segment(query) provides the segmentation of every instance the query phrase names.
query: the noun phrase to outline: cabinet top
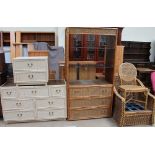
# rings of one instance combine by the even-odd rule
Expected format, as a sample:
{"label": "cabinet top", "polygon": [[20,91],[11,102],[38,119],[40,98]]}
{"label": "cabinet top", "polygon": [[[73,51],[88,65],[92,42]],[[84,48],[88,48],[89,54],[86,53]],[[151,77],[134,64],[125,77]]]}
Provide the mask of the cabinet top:
{"label": "cabinet top", "polygon": [[13,59],[15,60],[45,60],[49,58],[46,56],[40,56],[38,57],[17,57]]}

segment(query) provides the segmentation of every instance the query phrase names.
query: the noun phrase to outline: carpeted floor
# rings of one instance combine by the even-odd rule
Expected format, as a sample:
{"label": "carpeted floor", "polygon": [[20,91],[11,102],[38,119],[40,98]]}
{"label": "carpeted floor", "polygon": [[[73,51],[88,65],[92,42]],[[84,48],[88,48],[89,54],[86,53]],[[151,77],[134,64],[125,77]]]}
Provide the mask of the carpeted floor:
{"label": "carpeted floor", "polygon": [[0,127],[117,127],[116,123],[115,122],[112,118],[104,118],[102,119],[94,119],[88,120],[72,121],[53,121],[39,122],[23,123],[8,124],[4,123],[4,122],[1,118],[0,123]]}

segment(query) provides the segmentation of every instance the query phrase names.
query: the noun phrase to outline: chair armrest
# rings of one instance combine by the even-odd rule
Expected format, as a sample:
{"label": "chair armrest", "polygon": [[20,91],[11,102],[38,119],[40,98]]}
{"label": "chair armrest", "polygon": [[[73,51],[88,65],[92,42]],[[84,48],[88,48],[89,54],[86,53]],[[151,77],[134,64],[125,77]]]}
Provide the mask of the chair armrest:
{"label": "chair armrest", "polygon": [[148,109],[153,111],[154,113],[155,111],[155,96],[150,93],[148,93],[148,100],[147,107]]}
{"label": "chair armrest", "polygon": [[121,100],[121,102],[125,103],[125,99],[119,94],[115,87],[114,88],[114,92],[117,98]]}
{"label": "chair armrest", "polygon": [[144,87],[145,87],[143,83],[138,79],[136,78],[137,83],[141,86]]}

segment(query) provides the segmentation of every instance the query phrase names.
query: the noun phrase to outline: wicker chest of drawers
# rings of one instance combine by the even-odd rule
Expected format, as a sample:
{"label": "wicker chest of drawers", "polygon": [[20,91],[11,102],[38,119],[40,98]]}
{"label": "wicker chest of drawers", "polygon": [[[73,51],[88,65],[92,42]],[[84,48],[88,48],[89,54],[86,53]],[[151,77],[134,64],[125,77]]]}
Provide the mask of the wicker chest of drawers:
{"label": "wicker chest of drawers", "polygon": [[2,88],[1,86],[1,98],[3,113],[4,121],[9,123],[12,122],[21,122],[36,121],[49,120],[64,119],[67,117],[66,102],[66,85],[64,81],[50,81],[49,80],[48,85],[32,86],[16,86],[13,84],[6,83]]}
{"label": "wicker chest of drawers", "polygon": [[70,85],[69,104],[69,108],[70,106],[69,113],[69,120],[73,120],[86,119],[94,118],[111,117],[112,113],[112,107],[113,89],[113,85],[111,84],[105,83],[107,84],[103,84],[103,82],[100,83],[99,80],[97,83],[99,84],[94,83],[97,81],[95,80],[91,80],[84,83],[84,81],[79,81],[75,83],[69,83],[72,85]]}
{"label": "wicker chest of drawers", "polygon": [[14,83],[21,85],[24,84],[46,84],[48,81],[48,57],[18,57],[13,60],[13,65],[14,79]]}

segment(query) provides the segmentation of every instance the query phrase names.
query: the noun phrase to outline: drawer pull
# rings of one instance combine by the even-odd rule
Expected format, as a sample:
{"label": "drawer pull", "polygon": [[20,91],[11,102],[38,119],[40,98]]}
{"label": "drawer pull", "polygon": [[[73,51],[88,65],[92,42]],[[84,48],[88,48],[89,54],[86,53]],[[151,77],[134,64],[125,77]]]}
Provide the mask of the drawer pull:
{"label": "drawer pull", "polygon": [[37,93],[36,89],[34,92],[32,89],[32,94],[36,94]]}
{"label": "drawer pull", "polygon": [[51,103],[50,101],[48,102],[51,106],[53,104],[53,100]]}
{"label": "drawer pull", "polygon": [[56,90],[57,93],[60,93],[62,91],[60,90]]}
{"label": "drawer pull", "polygon": [[49,114],[50,116],[54,114],[53,112],[49,112]]}
{"label": "drawer pull", "polygon": [[16,105],[18,106],[22,106],[20,105],[22,104],[17,102]]}
{"label": "drawer pull", "polygon": [[33,79],[34,76],[32,75],[28,75],[29,80],[30,79]]}
{"label": "drawer pull", "polygon": [[22,114],[17,114],[18,117],[22,117]]}
{"label": "drawer pull", "polygon": [[7,92],[7,95],[11,95],[12,92]]}
{"label": "drawer pull", "polygon": [[26,64],[29,66],[27,67],[32,67],[34,65],[31,63]]}

